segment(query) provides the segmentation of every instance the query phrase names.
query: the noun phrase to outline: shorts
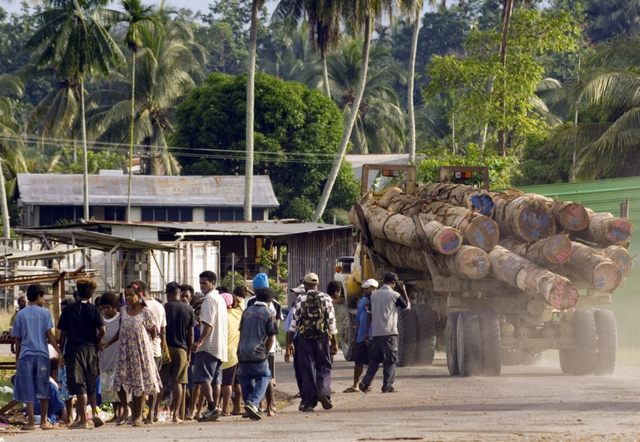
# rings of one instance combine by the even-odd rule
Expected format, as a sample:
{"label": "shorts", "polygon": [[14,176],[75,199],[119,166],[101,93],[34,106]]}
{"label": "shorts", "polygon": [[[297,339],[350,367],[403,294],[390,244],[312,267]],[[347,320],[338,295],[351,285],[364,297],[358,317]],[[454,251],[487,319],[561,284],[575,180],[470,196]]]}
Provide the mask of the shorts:
{"label": "shorts", "polygon": [[356,343],[354,350],[353,357],[354,363],[357,365],[369,365],[369,345],[366,341],[362,341]]}
{"label": "shorts", "polygon": [[239,364],[234,365],[234,366],[227,368],[222,371],[222,386],[231,386],[235,384],[239,384],[239,379],[238,375],[239,369]]}
{"label": "shorts", "polygon": [[271,378],[274,379],[275,377],[275,354],[271,353],[270,352],[267,359],[268,361],[268,366],[271,374]]}
{"label": "shorts", "polygon": [[36,355],[26,355],[19,358],[14,384],[13,399],[18,402],[33,403],[40,399],[49,399],[49,393],[50,360],[48,356]]}
{"label": "shorts", "polygon": [[177,347],[168,347],[171,360],[169,363],[162,365],[161,374],[162,382],[166,384],[165,379],[170,379],[171,383],[184,384],[188,384],[188,371],[187,352],[185,349]]}
{"label": "shorts", "polygon": [[211,383],[217,385],[221,385],[222,381],[222,361],[205,351],[201,351],[193,354],[194,362],[193,381],[195,384],[202,383]]}
{"label": "shorts", "polygon": [[97,354],[95,346],[81,346],[76,348],[66,350],[65,357],[67,372],[67,386],[70,395],[92,394],[96,393],[97,363]]}

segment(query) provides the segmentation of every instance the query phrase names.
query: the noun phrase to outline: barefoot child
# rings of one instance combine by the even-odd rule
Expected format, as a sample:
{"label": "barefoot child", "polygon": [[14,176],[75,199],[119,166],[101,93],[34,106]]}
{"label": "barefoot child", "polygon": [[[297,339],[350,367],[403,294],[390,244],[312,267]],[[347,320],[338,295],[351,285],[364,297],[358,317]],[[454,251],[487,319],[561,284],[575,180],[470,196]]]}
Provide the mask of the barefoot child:
{"label": "barefoot child", "polygon": [[[12,333],[16,338],[16,375],[13,395],[13,399],[27,404],[27,425],[22,427],[22,430],[35,430],[34,403],[39,399],[41,408],[41,415],[46,416],[48,411],[50,362],[47,341],[60,354],[60,350],[52,332],[53,324],[50,312],[44,308],[45,289],[41,285],[33,284],[28,287],[27,292],[28,306],[17,313]],[[44,430],[57,429],[44,418],[39,426]]]}

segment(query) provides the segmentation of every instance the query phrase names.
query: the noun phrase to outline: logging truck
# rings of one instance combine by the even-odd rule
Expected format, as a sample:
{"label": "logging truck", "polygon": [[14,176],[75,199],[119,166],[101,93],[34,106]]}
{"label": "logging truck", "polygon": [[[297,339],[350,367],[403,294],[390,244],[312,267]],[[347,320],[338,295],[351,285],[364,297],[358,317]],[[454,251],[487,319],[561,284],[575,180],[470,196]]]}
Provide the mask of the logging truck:
{"label": "logging truck", "polygon": [[[414,166],[364,165],[362,180],[362,199],[354,204],[349,215],[358,239],[354,256],[337,257],[335,280],[342,283],[343,293],[336,303],[342,350],[347,360],[351,359],[355,315],[363,281],[371,277],[381,281],[384,273],[394,271],[404,283],[413,307],[399,313],[399,366],[431,365],[437,351],[445,351],[449,374],[468,376],[498,376],[503,365],[534,364],[547,349],[558,349],[562,373],[577,375],[608,375],[614,371],[617,348],[616,318],[611,311],[592,307],[610,304],[613,291],[623,283],[631,269],[631,258],[627,251],[634,225],[626,218],[617,218],[608,213],[595,213],[577,203],[556,200],[537,195],[526,195],[516,190],[490,192],[486,168],[474,168],[473,172],[484,172],[484,188],[450,183],[446,177],[457,168],[442,168],[440,183],[417,186]],[[377,193],[369,192],[368,175],[371,170],[383,171],[384,176],[407,174],[401,186],[391,187]]]}

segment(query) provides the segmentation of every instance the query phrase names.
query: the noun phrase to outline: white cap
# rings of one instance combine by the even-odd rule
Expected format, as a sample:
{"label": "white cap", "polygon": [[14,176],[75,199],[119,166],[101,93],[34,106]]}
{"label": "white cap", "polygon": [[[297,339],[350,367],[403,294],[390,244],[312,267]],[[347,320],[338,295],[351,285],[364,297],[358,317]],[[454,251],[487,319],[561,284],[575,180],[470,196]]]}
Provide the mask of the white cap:
{"label": "white cap", "polygon": [[294,293],[297,294],[301,294],[305,293],[305,289],[304,284],[300,284],[300,285],[290,290]]}
{"label": "white cap", "polygon": [[378,283],[375,279],[368,279],[362,283],[361,288],[365,289],[371,287],[378,288],[379,284]]}

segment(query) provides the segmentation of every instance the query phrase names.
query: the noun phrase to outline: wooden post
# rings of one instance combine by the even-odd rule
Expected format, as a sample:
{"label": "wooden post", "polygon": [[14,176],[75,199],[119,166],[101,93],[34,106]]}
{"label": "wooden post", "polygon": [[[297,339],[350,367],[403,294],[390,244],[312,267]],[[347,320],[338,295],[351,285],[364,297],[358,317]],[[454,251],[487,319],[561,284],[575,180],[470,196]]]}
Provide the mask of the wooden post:
{"label": "wooden post", "polygon": [[60,304],[61,300],[64,295],[65,287],[64,283],[66,272],[62,272],[59,276],[58,280],[52,284],[52,290],[53,314],[54,320],[54,324],[57,324],[60,317]]}
{"label": "wooden post", "polygon": [[623,218],[628,218],[629,216],[629,199],[628,196],[622,204],[621,202],[620,209],[620,217]]}

